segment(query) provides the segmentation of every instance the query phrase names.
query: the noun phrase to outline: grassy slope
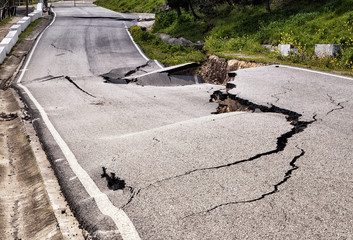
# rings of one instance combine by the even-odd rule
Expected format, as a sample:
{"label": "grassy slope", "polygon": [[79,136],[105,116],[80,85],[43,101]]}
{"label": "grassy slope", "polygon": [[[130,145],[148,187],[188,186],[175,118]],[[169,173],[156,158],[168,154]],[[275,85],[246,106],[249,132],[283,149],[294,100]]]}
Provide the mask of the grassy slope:
{"label": "grassy slope", "polygon": [[[353,0],[322,0],[318,1],[294,0],[289,5],[282,5],[280,0],[272,0],[272,13],[266,13],[264,6],[237,6],[231,7],[226,4],[216,8],[212,16],[201,16],[201,20],[196,20],[189,14],[185,13],[179,18],[174,11],[166,13],[157,14],[153,32],[163,32],[178,37],[184,37],[195,42],[200,40],[205,43],[204,49],[209,54],[216,54],[227,58],[248,56],[254,60],[266,62],[277,62],[310,67],[324,70],[353,71]],[[183,54],[184,49],[157,43],[159,41],[145,38],[140,38],[138,42],[151,58],[156,58],[165,63],[172,64],[180,63],[184,61],[198,61],[202,59],[199,52],[191,54]],[[163,4],[165,0],[97,0],[96,4],[118,11],[133,12],[153,12],[156,6]],[[320,43],[332,43],[343,44],[343,50],[338,57],[319,59],[314,56],[314,45]],[[298,45],[301,56],[291,56],[287,58],[282,57],[261,47],[261,44],[271,44],[276,45],[280,43]],[[135,29],[135,38],[139,35]]]}
{"label": "grassy slope", "polygon": [[149,58],[153,59],[157,59],[164,64],[171,65],[175,65],[184,63],[189,62],[202,62],[206,60],[206,56],[200,51],[192,47],[185,47],[177,45],[169,44],[164,42],[159,38],[152,34],[146,31],[144,31],[139,27],[135,26],[129,29],[135,41],[141,46],[143,50]]}
{"label": "grassy slope", "polygon": [[95,4],[115,11],[122,12],[148,12],[148,13],[156,11],[156,7],[163,5],[166,2],[163,0],[97,0],[93,3]]}
{"label": "grassy slope", "polygon": [[13,19],[12,18],[10,15],[10,17],[8,16],[1,21],[0,22],[0,27],[4,26]]}
{"label": "grassy slope", "polygon": [[350,33],[348,29],[345,25],[347,21],[353,21],[353,0],[329,0],[324,4],[320,2],[315,2],[304,5],[298,1],[290,5],[273,7],[272,13],[266,13],[264,8],[260,6],[256,7],[250,6],[245,7],[241,6],[230,7],[226,5],[221,6],[217,8],[213,16],[205,17],[199,21],[195,21],[191,18],[188,18],[192,21],[174,21],[170,25],[157,30],[178,36],[182,36],[197,40],[204,40],[209,36],[220,38],[242,37],[245,35],[256,40],[261,43],[279,44],[282,33],[289,33],[293,30],[293,38],[301,42],[308,42],[308,44],[327,42],[338,42],[348,34]]}
{"label": "grassy slope", "polygon": [[[154,32],[162,32],[176,36],[181,36],[194,41],[200,40],[206,43],[204,49],[211,53],[227,56],[239,53],[261,58],[265,61],[272,61],[301,64],[311,67],[315,67],[348,71],[352,71],[353,67],[353,0],[339,0],[305,1],[298,0],[287,5],[273,4],[271,13],[266,13],[263,6],[239,6],[231,7],[226,4],[217,8],[213,16],[203,16],[201,20],[194,20],[188,13],[176,19],[170,16],[158,16],[162,21],[157,20],[154,27]],[[320,43],[333,43],[342,44],[344,49],[337,58],[318,59],[314,57],[314,45]],[[280,43],[298,45],[302,57],[294,56],[287,58],[281,57],[262,48],[260,44],[271,44],[276,45]]]}

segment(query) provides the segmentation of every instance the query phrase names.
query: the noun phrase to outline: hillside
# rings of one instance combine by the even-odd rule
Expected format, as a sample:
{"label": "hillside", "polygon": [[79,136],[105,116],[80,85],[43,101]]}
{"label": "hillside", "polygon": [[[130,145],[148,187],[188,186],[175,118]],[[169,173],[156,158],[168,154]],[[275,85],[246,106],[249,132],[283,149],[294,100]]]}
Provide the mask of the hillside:
{"label": "hillside", "polygon": [[[208,54],[216,54],[223,57],[230,58],[238,56],[265,62],[282,62],[290,64],[298,64],[316,68],[352,72],[353,68],[353,0],[272,0],[271,5],[271,12],[267,12],[264,5],[237,4],[231,5],[226,3],[212,6],[205,11],[195,6],[196,13],[200,18],[196,18],[191,12],[183,11],[179,17],[176,11],[163,12],[156,15],[156,20],[151,33],[163,32],[178,37],[183,37],[192,41],[202,41],[205,45],[203,50]],[[335,57],[318,58],[314,56],[315,44],[341,44],[342,49],[339,55]],[[291,44],[299,48],[299,54],[286,57],[279,56],[278,52],[271,52],[262,46],[264,44],[270,45]],[[143,47],[144,41],[138,42]],[[138,7],[143,8],[141,3]]]}
{"label": "hillside", "polygon": [[95,4],[115,11],[122,12],[145,12],[150,13],[158,11],[157,8],[162,5],[166,3],[165,2],[164,0],[98,0],[93,3]]}

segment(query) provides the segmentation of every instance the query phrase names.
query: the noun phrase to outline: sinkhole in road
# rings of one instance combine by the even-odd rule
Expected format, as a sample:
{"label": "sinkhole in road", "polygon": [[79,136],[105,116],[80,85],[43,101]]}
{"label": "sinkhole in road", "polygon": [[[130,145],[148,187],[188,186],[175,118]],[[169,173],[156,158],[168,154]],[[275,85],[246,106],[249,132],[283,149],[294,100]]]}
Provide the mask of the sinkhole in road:
{"label": "sinkhole in road", "polygon": [[303,131],[311,124],[317,121],[315,114],[312,121],[300,121],[299,119],[302,115],[296,112],[286,109],[281,108],[271,104],[271,107],[256,104],[244,99],[240,98],[235,95],[228,93],[229,89],[235,88],[235,84],[229,84],[228,82],[226,92],[219,90],[215,91],[210,97],[210,102],[215,102],[219,104],[216,114],[239,111],[255,112],[272,113],[276,113],[285,115],[287,120],[293,127],[290,131],[283,134],[277,138],[278,145],[276,151],[273,151],[276,153],[283,150],[286,146],[287,140],[294,135]]}
{"label": "sinkhole in road", "polygon": [[118,177],[116,177],[115,173],[111,172],[109,176],[109,174],[107,174],[107,168],[103,167],[102,166],[103,173],[101,174],[101,178],[105,178],[107,182],[107,187],[111,190],[115,191],[117,190],[121,190],[125,188],[126,186],[125,180],[123,180]]}

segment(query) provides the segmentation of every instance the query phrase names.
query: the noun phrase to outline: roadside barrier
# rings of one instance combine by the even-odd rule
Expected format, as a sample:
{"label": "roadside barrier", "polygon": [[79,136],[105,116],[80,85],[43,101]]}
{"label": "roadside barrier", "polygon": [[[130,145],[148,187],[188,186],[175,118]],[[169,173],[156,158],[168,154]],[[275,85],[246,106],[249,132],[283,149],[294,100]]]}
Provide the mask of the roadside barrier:
{"label": "roadside barrier", "polygon": [[5,37],[0,43],[0,64],[2,64],[6,57],[6,55],[10,53],[13,46],[17,43],[19,35],[28,27],[30,23],[42,17],[42,5],[38,3],[37,9],[32,13],[27,16],[29,17],[24,17],[19,21],[17,23],[10,27],[9,32]]}

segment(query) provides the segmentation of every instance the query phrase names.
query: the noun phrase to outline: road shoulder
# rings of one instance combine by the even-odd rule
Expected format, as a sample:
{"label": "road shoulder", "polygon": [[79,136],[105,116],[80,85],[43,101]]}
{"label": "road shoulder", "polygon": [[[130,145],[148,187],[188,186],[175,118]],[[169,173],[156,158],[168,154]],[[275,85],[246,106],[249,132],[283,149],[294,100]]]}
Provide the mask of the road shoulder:
{"label": "road shoulder", "polygon": [[60,187],[44,151],[43,150],[32,124],[34,120],[29,116],[21,99],[12,87],[20,68],[34,45],[37,38],[52,20],[52,16],[46,15],[34,29],[16,48],[12,50],[11,54],[0,68],[0,138],[0,197],[0,235],[8,239],[84,239],[82,230],[70,209],[61,192]]}

